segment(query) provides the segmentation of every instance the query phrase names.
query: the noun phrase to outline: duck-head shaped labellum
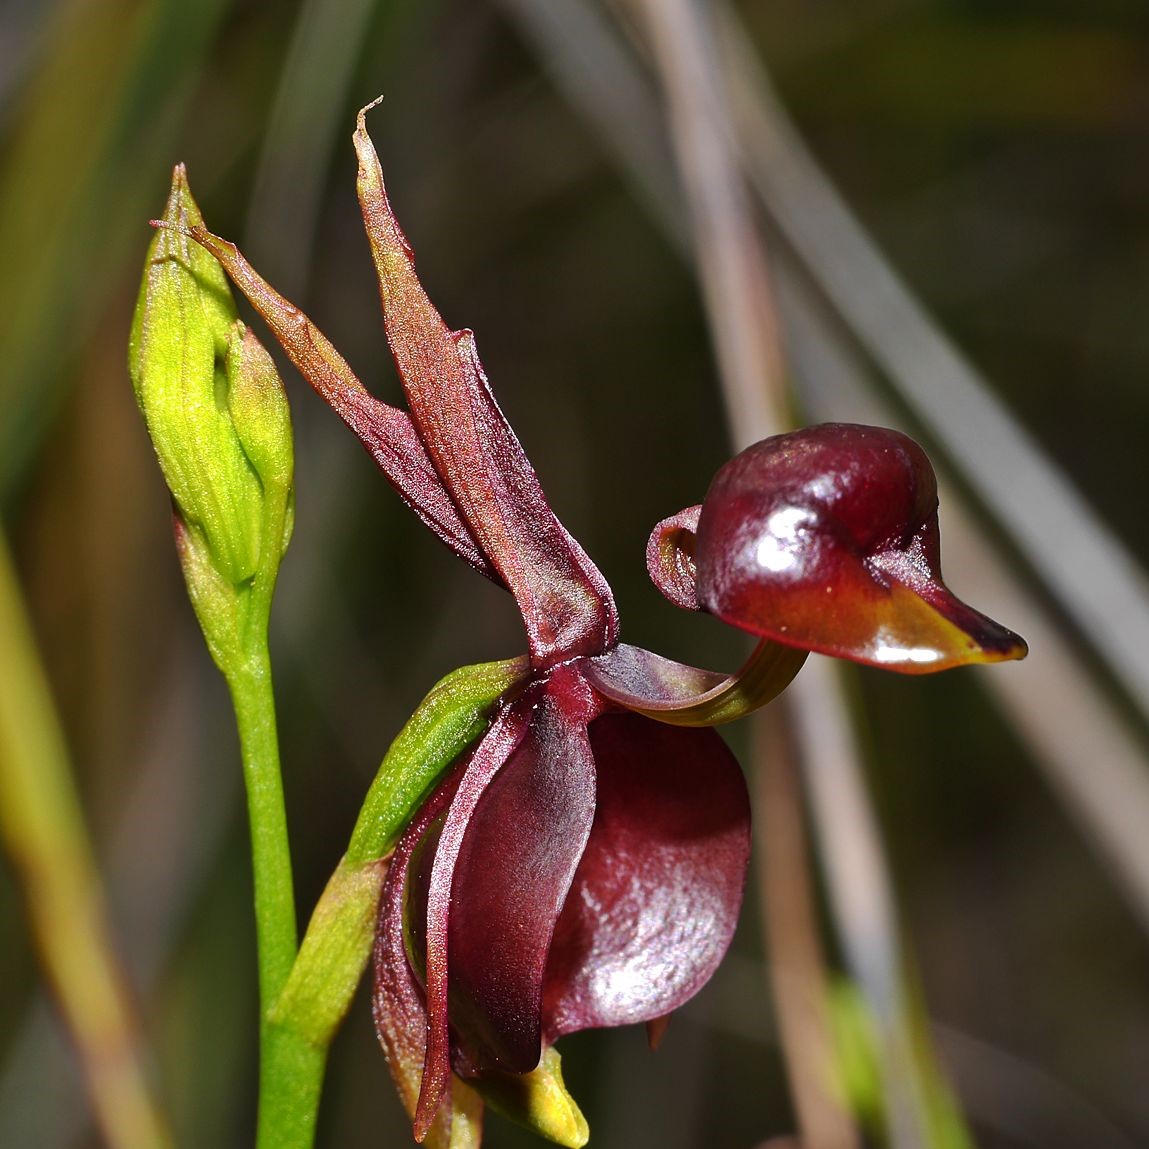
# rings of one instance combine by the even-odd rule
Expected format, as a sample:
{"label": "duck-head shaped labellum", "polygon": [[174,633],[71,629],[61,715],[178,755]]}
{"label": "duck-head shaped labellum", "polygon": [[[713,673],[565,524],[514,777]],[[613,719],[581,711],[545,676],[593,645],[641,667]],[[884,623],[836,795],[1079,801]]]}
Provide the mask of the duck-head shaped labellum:
{"label": "duck-head shaped labellum", "polygon": [[936,479],[927,456],[913,440],[894,430],[848,424],[825,424],[765,439],[739,454],[718,471],[702,505],[658,524],[648,546],[648,568],[656,584],[677,605],[689,605],[691,575],[696,605],[742,629],[783,644],[908,673],[932,672],[958,665],[1024,657],[1023,639],[955,598],[941,579]]}

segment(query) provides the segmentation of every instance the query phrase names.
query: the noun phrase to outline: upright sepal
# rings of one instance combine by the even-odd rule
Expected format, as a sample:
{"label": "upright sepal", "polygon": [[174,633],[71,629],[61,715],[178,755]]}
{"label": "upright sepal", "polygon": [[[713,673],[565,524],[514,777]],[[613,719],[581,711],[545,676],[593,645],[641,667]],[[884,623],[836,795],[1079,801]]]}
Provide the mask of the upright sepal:
{"label": "upright sepal", "polygon": [[278,293],[258,274],[234,244],[210,233],[200,223],[190,226],[190,236],[213,256],[267,324],[302,376],[353,431],[400,496],[453,552],[498,583],[499,577],[480,550],[443,485],[408,414],[377,399],[367,391],[341,355],[308,316]]}
{"label": "upright sepal", "polygon": [[535,665],[544,667],[579,654],[595,653],[614,643],[619,620],[605,579],[550,509],[533,468],[496,402],[477,354],[473,332],[449,330],[426,294],[415,271],[413,251],[390,208],[377,155],[365,128],[365,109],[360,113],[354,141],[359,160],[358,193],[379,281],[387,336],[418,433],[469,529],[514,596],[522,612]]}

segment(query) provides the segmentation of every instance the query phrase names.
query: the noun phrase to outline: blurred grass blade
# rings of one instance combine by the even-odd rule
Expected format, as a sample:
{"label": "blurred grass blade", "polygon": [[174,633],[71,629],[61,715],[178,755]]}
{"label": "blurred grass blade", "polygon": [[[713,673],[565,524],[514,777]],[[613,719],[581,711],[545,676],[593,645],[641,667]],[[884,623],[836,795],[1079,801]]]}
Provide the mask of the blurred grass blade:
{"label": "blurred grass blade", "polygon": [[205,0],[189,5],[176,0],[70,0],[58,9],[55,25],[45,38],[44,57],[13,109],[15,130],[0,185],[0,342],[6,351],[0,363],[0,501],[5,500],[32,458],[62,398],[68,358],[116,289],[134,236],[142,249],[145,240],[139,228],[158,184],[157,176],[171,168],[167,151],[201,57],[226,6],[226,0]]}
{"label": "blurred grass blade", "polygon": [[903,970],[896,905],[882,846],[881,832],[865,787],[863,767],[842,692],[839,669],[824,658],[815,655],[787,693],[794,720],[834,925],[842,946],[845,965],[863,995],[874,1022],[889,1144],[897,1149],[918,1149],[935,1144],[927,1133],[927,1089],[909,1036],[909,1003]]}
{"label": "blurred grass blade", "polygon": [[122,975],[114,957],[103,896],[59,723],[27,619],[5,541],[0,536],[0,830],[20,876],[41,957],[80,1055],[97,1118],[108,1145],[116,1149],[160,1149],[172,1141],[150,1093],[137,1048],[136,1031]]}
{"label": "blurred grass blade", "polygon": [[[185,929],[188,914],[216,860],[235,806],[238,784],[231,772],[206,769],[202,765],[230,752],[230,745],[219,745],[227,713],[215,714],[218,704],[198,640],[181,634],[160,679],[153,717],[135,759],[130,787],[117,804],[114,823],[103,839],[103,869],[127,969],[146,1001],[167,967],[173,941]],[[43,996],[31,1003],[0,1064],[0,1145],[66,1146],[81,1138],[91,1116],[77,1101],[79,1085],[71,1068],[72,1055],[55,1012]]]}
{"label": "blurred grass blade", "polygon": [[[336,137],[342,138],[341,116],[369,21],[377,8],[395,6],[370,0],[305,0],[301,7],[279,81],[271,117],[265,133],[255,185],[250,198],[246,226],[246,248],[271,281],[290,298],[300,297],[306,284],[321,196],[327,179]],[[291,244],[282,243],[284,234],[291,234]]]}
{"label": "blurred grass blade", "polygon": [[995,396],[990,387],[935,324],[869,238],[810,154],[771,89],[759,62],[740,28],[731,17],[725,22],[726,68],[732,79],[736,124],[748,169],[774,222],[803,264],[962,477],[1109,666],[1145,716],[1149,719],[1149,578],[1067,478]]}
{"label": "blurred grass blade", "polygon": [[12,93],[22,81],[34,34],[39,6],[35,0],[11,0],[0,7],[0,130],[6,119],[7,105]]}
{"label": "blurred grass blade", "polygon": [[[963,1143],[961,1120],[956,1114],[944,1133],[932,1119],[937,1095],[929,1050],[913,1040],[912,1003],[903,961],[897,910],[880,831],[865,784],[862,761],[838,673],[817,656],[790,688],[787,710],[794,716],[801,767],[805,776],[837,934],[874,1026],[881,1123],[891,1149],[938,1149]],[[638,12],[666,97],[669,125],[694,221],[695,255],[735,444],[742,447],[789,426],[786,381],[763,252],[732,151],[733,135],[706,9],[689,0],[629,0],[628,7]]]}
{"label": "blurred grass blade", "polygon": [[691,210],[695,263],[705,302],[733,444],[737,451],[791,426],[783,360],[761,244],[736,159],[732,152],[725,97],[720,87],[715,49],[700,7],[685,0],[630,0],[629,6],[642,16],[664,90],[671,136]]}
{"label": "blurred grass blade", "polygon": [[1111,1122],[1107,1116],[1039,1066],[963,1032],[935,1023],[931,1030],[965,1098],[986,1129],[1000,1133],[1013,1145],[1036,1149],[1139,1149],[1135,1141]]}
{"label": "blurred grass blade", "polygon": [[766,938],[769,977],[778,1032],[799,1133],[805,1142],[820,1149],[861,1149],[860,1136],[836,1078],[841,1078],[829,1007],[830,983],[818,913],[816,884],[810,861],[800,757],[790,705],[784,696],[752,717],[750,772],[752,779],[753,821],[759,897]]}
{"label": "blurred grass blade", "polygon": [[612,157],[626,175],[634,193],[682,253],[690,252],[688,212],[680,190],[661,115],[649,85],[632,53],[606,17],[585,0],[555,0],[554,4],[533,0],[495,0],[507,13],[563,94],[607,145]]}

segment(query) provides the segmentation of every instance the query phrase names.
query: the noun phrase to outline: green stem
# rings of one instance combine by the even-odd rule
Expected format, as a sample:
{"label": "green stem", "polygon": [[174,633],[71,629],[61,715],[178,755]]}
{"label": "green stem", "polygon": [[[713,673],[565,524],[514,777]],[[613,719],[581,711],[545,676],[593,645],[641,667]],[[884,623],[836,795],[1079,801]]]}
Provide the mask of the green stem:
{"label": "green stem", "polygon": [[523,659],[462,668],[445,677],[431,691],[392,743],[364,802],[346,854],[331,877],[313,913],[299,953],[273,1009],[265,1015],[264,1083],[261,1087],[260,1149],[307,1149],[312,1144],[328,1048],[347,1011],[370,956],[379,899],[387,869],[387,857],[408,822],[438,780],[487,727],[491,710],[526,670]]}
{"label": "green stem", "polygon": [[0,828],[27,895],[28,911],[41,957],[77,1046],[97,1119],[107,1144],[115,1149],[164,1149],[173,1143],[168,1128],[150,1093],[137,1045],[137,1031],[123,977],[114,958],[103,895],[72,776],[65,743],[4,540],[0,534]]}
{"label": "green stem", "polygon": [[271,1023],[264,1029],[261,1050],[260,1112],[257,1136],[257,1149],[309,1149],[313,1146],[328,1053],[328,1046],[317,1046],[292,1029]]}
{"label": "green stem", "polygon": [[297,938],[291,864],[270,667],[264,645],[228,678],[239,732],[251,834],[260,997],[264,1013],[272,1006],[290,971],[297,947]]}
{"label": "green stem", "polygon": [[260,1010],[260,1077],[257,1145],[262,1149],[305,1149],[312,1144],[319,1097],[309,1112],[302,1112],[282,1085],[296,1076],[299,1065],[310,1066],[312,1052],[271,1023],[271,1011],[285,985],[295,959],[298,942],[290,850],[281,773],[271,670],[264,626],[254,627],[247,657],[227,677],[239,730],[251,836]]}
{"label": "green stem", "polygon": [[353,864],[380,860],[395,847],[404,828],[451,764],[485,731],[492,708],[528,672],[525,657],[462,667],[445,676],[428,693],[392,743],[369,790],[353,830],[346,856]]}

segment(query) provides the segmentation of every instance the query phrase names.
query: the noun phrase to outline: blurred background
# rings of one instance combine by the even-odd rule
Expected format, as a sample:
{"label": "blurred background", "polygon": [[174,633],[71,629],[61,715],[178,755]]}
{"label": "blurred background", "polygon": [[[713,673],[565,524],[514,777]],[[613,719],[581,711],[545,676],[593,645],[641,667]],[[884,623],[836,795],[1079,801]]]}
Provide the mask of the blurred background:
{"label": "blurred background", "polygon": [[[557,510],[615,587],[627,640],[700,665],[733,668],[746,651],[739,635],[666,604],[646,579],[642,548],[655,521],[699,500],[730,448],[724,406],[655,76],[628,6],[551,0],[307,0],[272,5],[226,0],[0,0],[0,509],[55,694],[161,1086],[183,1145],[241,1146],[249,1139],[255,1084],[255,973],[246,826],[231,713],[186,601],[170,535],[167,499],[126,375],[126,339],[152,216],[161,212],[173,162],[183,161],[210,228],[238,241],[264,276],[309,312],[377,394],[398,401],[354,192],[353,112],[382,92],[370,126],[425,284],[450,324],[475,328],[488,373]],[[1149,488],[1149,8],[1135,0],[745,0],[733,6],[736,58],[760,61],[781,104],[763,96],[777,151],[738,128],[754,206],[772,259],[802,407],[815,417],[855,418],[858,379],[882,405],[874,421],[896,420],[921,434],[1008,580],[999,585],[960,535],[944,551],[953,588],[1031,638],[1031,663],[911,680],[857,671],[847,685],[913,980],[977,1145],[1105,1149],[1149,1145],[1149,839],[1144,646],[1145,489]],[[297,520],[272,625],[300,913],[305,918],[342,851],[360,800],[390,738],[435,680],[454,666],[514,654],[524,645],[510,602],[443,550],[400,504],[362,450],[291,369],[284,367],[297,433]],[[794,1131],[756,881],[730,962],[651,1055],[637,1030],[577,1037],[564,1044],[566,1074],[600,1148],[752,1147]],[[0,1145],[31,1149],[97,1145],[78,1073],[41,982],[14,873],[0,856]],[[401,1146],[409,1135],[372,1032],[364,992],[334,1049],[320,1145]],[[816,191],[834,187],[917,306],[912,325]],[[947,337],[989,382],[990,406],[946,405],[974,375],[944,357]],[[817,911],[830,963],[849,969],[848,947],[824,890]],[[492,1116],[488,1145],[525,1146],[529,1138]],[[1015,601],[1039,612],[1046,635],[1010,612]],[[959,383],[929,392],[943,366]]]}

